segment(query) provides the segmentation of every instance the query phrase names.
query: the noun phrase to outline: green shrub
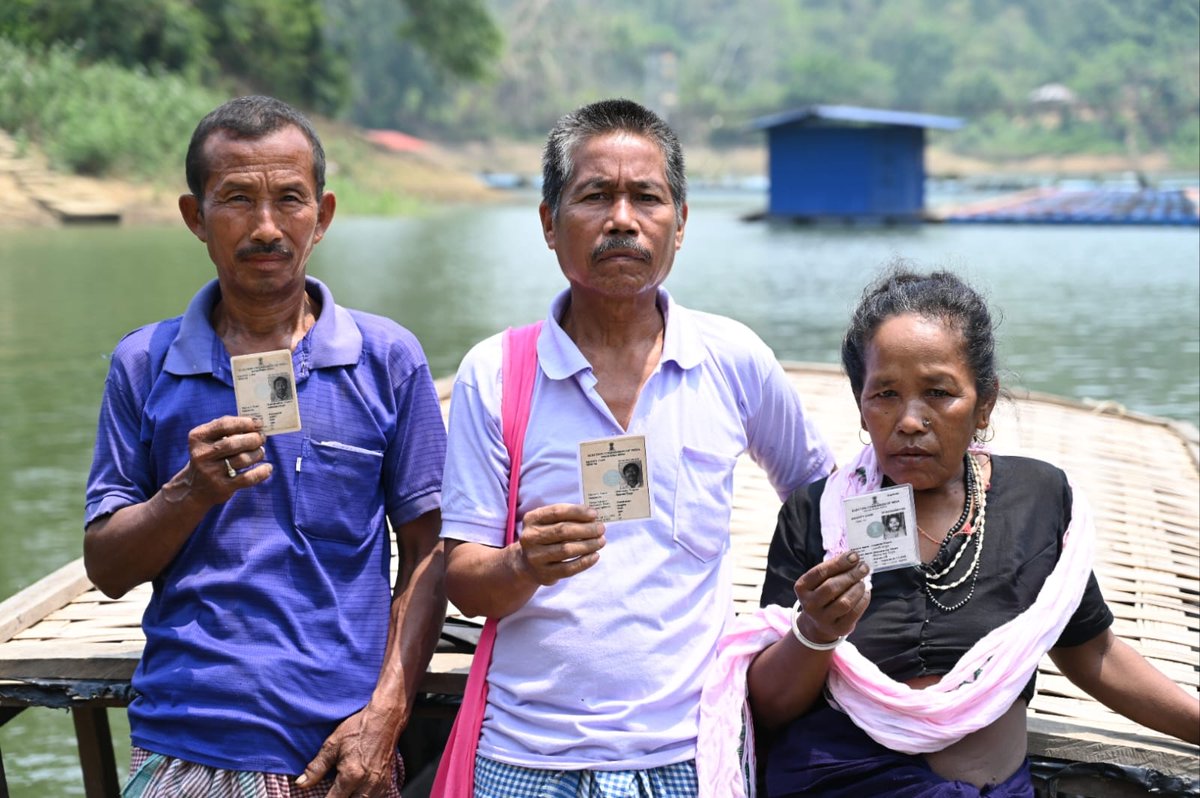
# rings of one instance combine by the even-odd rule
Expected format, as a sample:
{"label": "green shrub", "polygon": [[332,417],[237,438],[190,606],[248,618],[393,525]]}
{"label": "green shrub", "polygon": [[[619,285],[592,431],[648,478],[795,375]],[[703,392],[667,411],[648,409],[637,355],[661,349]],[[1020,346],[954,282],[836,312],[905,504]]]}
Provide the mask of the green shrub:
{"label": "green shrub", "polygon": [[945,139],[946,144],[956,152],[982,158],[999,159],[1017,159],[1048,155],[1090,154],[1095,155],[1119,154],[1124,151],[1120,142],[1113,139],[1100,123],[1093,121],[1075,121],[1069,128],[1055,129],[1044,125],[1035,120],[1013,118],[1001,112],[995,112],[970,121],[966,126]]}
{"label": "green shrub", "polygon": [[123,68],[106,62],[83,64],[72,49],[58,44],[45,49],[23,48],[0,38],[0,97],[0,127],[38,144],[56,167],[88,175],[116,175],[145,178],[180,169],[189,137],[197,121],[225,98],[212,90],[194,85],[178,75]]}

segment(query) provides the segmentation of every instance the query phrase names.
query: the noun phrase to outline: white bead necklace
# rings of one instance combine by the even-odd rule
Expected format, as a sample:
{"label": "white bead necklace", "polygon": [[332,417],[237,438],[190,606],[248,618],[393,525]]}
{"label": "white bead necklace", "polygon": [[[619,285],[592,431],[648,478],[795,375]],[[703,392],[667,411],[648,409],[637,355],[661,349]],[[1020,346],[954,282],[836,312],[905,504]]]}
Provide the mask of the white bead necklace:
{"label": "white bead necklace", "polygon": [[[978,506],[978,511],[967,541],[960,545],[950,563],[940,571],[934,572],[927,566],[921,566],[925,576],[925,590],[932,603],[944,612],[953,612],[967,603],[973,596],[978,578],[980,557],[984,540],[987,498],[979,465],[976,459],[968,453],[966,457],[967,465],[967,507]],[[975,547],[973,556],[967,570],[957,579],[944,585],[936,582],[949,574],[957,565],[966,549],[971,546]],[[969,579],[970,585],[967,595],[952,605],[942,604],[933,591],[943,592],[960,586]],[[947,534],[941,545],[945,548],[952,535]]]}

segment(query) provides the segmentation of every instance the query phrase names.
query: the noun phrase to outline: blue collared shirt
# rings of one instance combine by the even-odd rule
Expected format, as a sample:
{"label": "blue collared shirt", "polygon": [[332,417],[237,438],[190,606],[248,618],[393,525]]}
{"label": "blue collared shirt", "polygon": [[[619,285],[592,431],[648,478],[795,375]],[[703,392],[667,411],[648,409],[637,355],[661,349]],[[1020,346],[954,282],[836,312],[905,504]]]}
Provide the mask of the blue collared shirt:
{"label": "blue collared shirt", "polygon": [[[320,317],[292,353],[302,430],[269,437],[264,448],[274,470],[268,482],[241,491],[209,511],[169,566],[153,582],[154,591],[142,622],[148,643],[132,683],[140,695],[129,709],[133,743],[149,750],[220,768],[297,774],[339,721],[366,705],[377,679],[388,631],[391,597],[388,524],[401,525],[439,507],[445,434],[438,400],[422,349],[412,334],[388,319],[341,308],[323,284],[309,277],[307,291],[320,302]],[[85,523],[147,499],[188,463],[188,432],[205,421],[237,413],[228,354],[209,321],[220,292],[215,280],[197,294],[182,317],[146,326],[126,336],[116,347],[106,384],[87,496]]]}

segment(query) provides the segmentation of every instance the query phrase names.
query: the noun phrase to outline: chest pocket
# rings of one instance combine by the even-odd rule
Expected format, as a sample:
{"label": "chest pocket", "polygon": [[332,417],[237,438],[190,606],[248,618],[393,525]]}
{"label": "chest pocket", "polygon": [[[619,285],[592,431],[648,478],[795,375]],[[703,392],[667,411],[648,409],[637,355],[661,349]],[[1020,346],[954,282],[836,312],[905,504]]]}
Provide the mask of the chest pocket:
{"label": "chest pocket", "polygon": [[734,467],[737,459],[684,446],[681,452],[674,502],[674,541],[702,561],[707,562],[722,554],[728,544]]}
{"label": "chest pocket", "polygon": [[296,489],[294,511],[297,528],[308,537],[356,545],[362,543],[369,535],[373,521],[383,511],[379,496],[384,453],[334,441],[319,442],[304,440]]}

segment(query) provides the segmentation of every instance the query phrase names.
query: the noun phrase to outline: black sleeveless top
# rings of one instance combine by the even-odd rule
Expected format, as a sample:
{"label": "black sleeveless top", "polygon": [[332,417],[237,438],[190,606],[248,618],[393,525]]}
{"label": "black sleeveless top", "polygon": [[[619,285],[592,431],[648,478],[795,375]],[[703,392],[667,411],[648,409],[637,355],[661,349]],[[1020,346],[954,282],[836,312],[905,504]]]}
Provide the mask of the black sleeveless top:
{"label": "black sleeveless top", "polygon": [[[924,575],[916,566],[873,574],[870,605],[848,639],[890,678],[903,682],[923,675],[945,675],[968,649],[984,635],[1029,608],[1059,558],[1063,536],[1070,520],[1072,494],[1064,472],[1046,463],[1028,458],[994,456],[987,500],[985,538],[978,565],[979,575],[972,599],[953,612],[946,612],[930,601],[924,588]],[[797,578],[824,558],[820,527],[820,499],[826,480],[797,489],[782,506],[770,548],[761,604],[792,605],[795,601],[794,584]],[[1057,640],[1056,646],[1081,645],[1109,627],[1113,619],[1092,573],[1080,605]],[[952,606],[968,594],[971,580],[938,596],[943,605]],[[1027,704],[1035,692],[1032,678],[1021,693]]]}

